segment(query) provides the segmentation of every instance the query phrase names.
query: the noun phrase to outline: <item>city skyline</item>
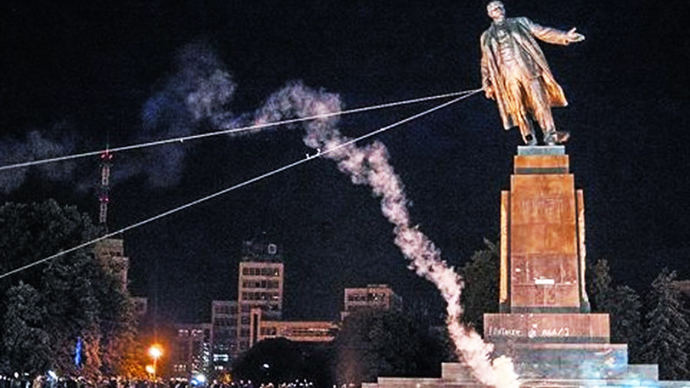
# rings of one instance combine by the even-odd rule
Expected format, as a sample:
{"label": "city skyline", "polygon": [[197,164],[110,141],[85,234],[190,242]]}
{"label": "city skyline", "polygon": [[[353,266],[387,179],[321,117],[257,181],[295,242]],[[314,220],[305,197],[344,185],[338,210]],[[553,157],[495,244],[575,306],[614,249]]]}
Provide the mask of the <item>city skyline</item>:
{"label": "city skyline", "polygon": [[[201,96],[193,81],[196,75],[223,74],[210,92],[229,92],[219,111],[240,120],[259,110],[270,96],[293,79],[340,95],[347,109],[479,87],[479,36],[489,23],[483,2],[440,2],[430,5],[343,4],[333,1],[300,8],[264,3],[233,5],[213,1],[199,5],[134,4],[77,6],[11,2],[5,16],[10,33],[1,37],[5,51],[3,105],[0,164],[37,157],[24,149],[53,141],[58,155],[218,129],[215,122],[187,105],[187,98]],[[683,147],[687,136],[687,43],[672,39],[682,34],[681,5],[615,1],[606,4],[577,0],[564,7],[556,0],[529,4],[506,2],[507,13],[560,27],[574,25],[589,38],[567,49],[543,46],[571,105],[554,111],[557,125],[570,131],[573,137],[566,146],[578,187],[586,192],[588,257],[609,259],[615,281],[644,290],[663,265],[678,271],[681,278],[690,278],[689,214],[685,202],[690,184],[685,178],[690,163]],[[428,302],[440,311],[441,301],[434,288],[407,270],[405,261],[393,243],[391,229],[368,190],[351,184],[330,160],[318,160],[124,235],[134,295],[158,295],[160,316],[183,321],[207,314],[211,299],[232,299],[242,241],[265,232],[286,248],[285,311],[294,311],[294,318],[336,318],[338,301],[345,284],[389,283],[407,300]],[[411,217],[442,251],[445,259],[457,268],[483,246],[482,239],[498,240],[499,191],[506,188],[518,134],[501,130],[493,103],[479,95],[375,138],[385,143],[412,202]],[[291,129],[280,128],[244,137],[220,138],[114,154],[110,190],[111,231],[304,157],[302,126]],[[2,175],[1,199],[22,202],[55,198],[64,203],[74,203],[97,219],[98,157],[28,171],[25,177]],[[430,103],[341,119],[339,128],[351,137],[364,134],[435,105]],[[299,304],[316,289],[313,305]]]}

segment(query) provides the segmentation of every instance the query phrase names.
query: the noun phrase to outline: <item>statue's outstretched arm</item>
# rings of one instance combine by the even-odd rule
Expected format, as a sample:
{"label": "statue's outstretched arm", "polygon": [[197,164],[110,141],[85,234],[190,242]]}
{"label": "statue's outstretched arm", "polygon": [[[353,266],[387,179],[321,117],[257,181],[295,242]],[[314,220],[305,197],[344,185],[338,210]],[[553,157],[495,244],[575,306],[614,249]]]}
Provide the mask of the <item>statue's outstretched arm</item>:
{"label": "statue's outstretched arm", "polygon": [[567,32],[559,30],[554,28],[542,26],[533,22],[527,18],[520,18],[520,22],[525,25],[532,34],[534,36],[541,40],[552,44],[567,45],[571,43],[581,41],[585,39],[584,35],[577,33],[574,28]]}

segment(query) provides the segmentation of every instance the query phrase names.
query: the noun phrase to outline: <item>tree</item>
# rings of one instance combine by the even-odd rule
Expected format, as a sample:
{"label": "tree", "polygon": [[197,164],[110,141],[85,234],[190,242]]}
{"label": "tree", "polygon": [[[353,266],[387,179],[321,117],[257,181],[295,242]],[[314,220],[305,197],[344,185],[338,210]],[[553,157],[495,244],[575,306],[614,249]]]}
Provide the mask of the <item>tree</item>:
{"label": "tree", "polygon": [[50,338],[48,334],[42,327],[45,314],[45,309],[41,306],[39,293],[31,286],[20,281],[19,284],[9,289],[5,297],[6,301],[6,309],[2,331],[2,352],[5,357],[5,372],[10,373],[16,372],[29,374],[31,378],[41,374],[50,367],[52,356],[52,350],[49,344]]}
{"label": "tree", "polygon": [[628,344],[628,357],[630,362],[635,363],[640,361],[639,354],[643,332],[640,312],[642,305],[639,295],[631,288],[627,286],[617,286],[613,292],[612,301],[608,303],[611,322],[611,342],[616,343],[624,343]]}
{"label": "tree", "polygon": [[611,342],[628,344],[629,360],[633,362],[640,362],[639,353],[641,342],[641,337],[643,333],[640,313],[642,306],[639,296],[636,291],[626,285],[612,286],[613,282],[607,260],[598,260],[592,268],[591,287],[590,291],[594,301],[594,312],[609,313],[610,319]]}
{"label": "tree", "polygon": [[364,310],[353,313],[346,318],[334,342],[334,368],[337,384],[352,383],[358,385],[364,382],[372,382],[379,376],[434,376],[440,373],[439,367],[443,359],[444,350],[440,339],[432,334],[428,327],[420,327],[411,319],[402,313],[391,311]]}
{"label": "tree", "polygon": [[672,283],[677,274],[664,268],[653,282],[649,300],[650,311],[645,315],[648,325],[644,337],[644,344],[641,351],[643,359],[647,362],[659,364],[660,378],[675,380],[688,378],[687,364],[688,360],[687,350],[690,345],[689,325],[681,309],[680,297],[678,289]]}
{"label": "tree", "polygon": [[[97,261],[88,255],[72,257],[70,262],[66,259],[58,259],[49,263],[44,270],[42,290],[46,304],[47,315],[51,318],[46,320],[46,328],[51,334],[55,357],[55,369],[59,374],[83,375],[91,379],[98,378],[101,365],[100,353],[101,327],[99,301],[96,296],[96,291],[99,268]],[[78,343],[81,343],[81,353],[79,365],[75,361]]]}
{"label": "tree", "polygon": [[486,313],[493,313],[498,311],[499,295],[498,296],[499,272],[499,255],[497,245],[484,238],[485,249],[477,251],[473,254],[469,262],[462,267],[461,272],[465,280],[465,287],[462,294],[462,304],[464,309],[463,322],[475,328],[478,332],[482,332],[483,328],[483,315]]}
{"label": "tree", "polygon": [[586,283],[591,286],[588,292],[593,298],[594,304],[592,309],[596,312],[600,312],[609,313],[614,292],[612,285],[612,279],[610,275],[610,269],[607,260],[603,259],[599,259],[595,264],[590,272],[592,274],[591,279]]}
{"label": "tree", "polygon": [[107,375],[116,375],[130,377],[145,377],[146,373],[140,355],[145,353],[143,346],[136,341],[136,320],[133,303],[129,295],[120,288],[120,279],[107,271],[100,271],[94,275],[99,283],[104,286],[96,288],[96,298],[99,302],[100,310],[100,329],[102,334],[101,349],[102,372]]}
{"label": "tree", "polygon": [[232,367],[234,380],[250,380],[256,385],[272,382],[276,386],[281,383],[305,379],[314,383],[318,386],[329,386],[332,381],[328,372],[329,355],[323,345],[300,344],[283,338],[261,340],[241,356]]}
{"label": "tree", "polygon": [[[77,374],[92,378],[98,377],[102,372],[115,373],[123,362],[120,353],[134,330],[134,322],[129,297],[109,270],[94,255],[91,248],[84,248],[14,275],[0,283],[3,292],[13,287],[12,281],[20,279],[25,284],[32,287],[39,296],[36,300],[36,308],[43,316],[34,323],[49,335],[52,357],[52,367],[60,374]],[[0,261],[0,271],[4,272],[72,247],[94,238],[100,231],[91,221],[87,214],[81,213],[73,206],[62,206],[52,199],[44,202],[27,204],[6,203],[0,207],[0,251],[3,255]],[[7,323],[10,306],[7,301],[0,301],[0,312]],[[78,342],[81,346],[81,365],[75,365],[75,353]],[[11,354],[1,354],[0,358],[6,364],[12,365],[17,360],[10,360]]]}

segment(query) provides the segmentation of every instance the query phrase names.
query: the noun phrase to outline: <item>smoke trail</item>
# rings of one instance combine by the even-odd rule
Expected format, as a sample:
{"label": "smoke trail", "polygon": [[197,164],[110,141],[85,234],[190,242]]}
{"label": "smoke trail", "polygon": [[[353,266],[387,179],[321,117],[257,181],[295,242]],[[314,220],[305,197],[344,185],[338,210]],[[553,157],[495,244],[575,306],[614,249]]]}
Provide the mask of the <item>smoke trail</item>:
{"label": "smoke trail", "polygon": [[[41,131],[33,130],[26,134],[25,139],[10,139],[0,140],[0,165],[11,164],[28,160],[52,157],[72,152],[74,148],[73,136],[62,134],[62,141],[56,141],[44,136]],[[28,173],[28,169],[16,169],[0,172],[0,190],[6,194],[20,187],[24,182]],[[40,166],[38,171],[46,178],[50,180],[65,180],[71,178],[76,165],[72,162],[58,164],[51,164]],[[61,126],[55,129],[63,131]]]}
{"label": "smoke trail", "polygon": [[[206,123],[214,128],[233,126],[233,114],[228,108],[237,86],[225,66],[209,45],[201,41],[183,46],[178,52],[175,59],[175,67],[171,75],[163,80],[160,87],[143,104],[141,114],[141,125],[133,136],[135,142],[166,138],[186,136],[198,132],[200,126]],[[148,150],[145,154],[117,154],[110,182],[120,183],[134,176],[144,175],[149,185],[155,187],[167,187],[179,184],[188,148],[180,145],[172,145]],[[68,154],[75,149],[74,133],[65,135],[65,130],[60,130],[60,141],[50,140],[37,131],[28,132],[25,139],[0,139],[0,165],[4,165]],[[96,171],[86,177],[75,177],[75,162],[61,162],[42,165],[37,169],[49,179],[71,181],[78,191],[86,191],[94,187],[98,181]],[[20,187],[31,169],[22,168],[0,172],[0,192],[8,193]]]}
{"label": "smoke trail", "polygon": [[[176,56],[174,73],[164,82],[163,86],[144,103],[141,114],[142,130],[137,136],[136,141],[187,136],[197,132],[202,124],[206,123],[215,128],[227,125],[232,121],[232,113],[228,108],[236,89],[236,85],[226,67],[209,45],[203,42],[197,42],[186,45],[180,49]],[[155,187],[165,187],[175,185],[179,182],[184,165],[186,150],[178,145],[150,149],[143,158],[128,159],[123,167],[114,170],[114,180],[124,180],[130,176],[145,173],[149,184]]]}
{"label": "smoke trail", "polygon": [[[389,155],[384,144],[376,140],[371,145],[361,146],[352,145],[324,155],[336,162],[340,171],[349,175],[353,183],[369,185],[376,196],[381,197],[381,211],[394,226],[395,242],[409,262],[409,268],[436,285],[447,304],[447,323],[449,332],[461,359],[466,362],[477,379],[484,384],[501,388],[515,388],[519,385],[512,361],[504,356],[490,361],[493,345],[484,342],[478,333],[462,325],[459,320],[463,312],[460,302],[461,292],[464,285],[462,278],[441,258],[441,253],[427,236],[411,225],[403,183],[389,162]],[[303,117],[341,110],[341,102],[338,95],[320,90],[313,90],[300,83],[291,83],[270,97],[264,107],[257,112],[255,120],[261,122],[296,116]],[[306,123],[306,134],[303,139],[306,145],[315,149],[329,149],[350,140],[336,128],[337,118],[322,119]]]}

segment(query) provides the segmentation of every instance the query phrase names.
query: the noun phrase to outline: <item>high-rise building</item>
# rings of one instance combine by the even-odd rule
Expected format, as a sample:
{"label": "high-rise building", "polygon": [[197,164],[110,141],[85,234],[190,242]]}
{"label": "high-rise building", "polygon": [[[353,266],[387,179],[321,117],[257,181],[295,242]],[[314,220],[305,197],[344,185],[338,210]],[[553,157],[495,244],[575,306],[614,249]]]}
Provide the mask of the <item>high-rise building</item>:
{"label": "high-rise building", "polygon": [[219,300],[212,300],[212,329],[211,336],[213,369],[217,372],[221,372],[229,369],[231,364],[233,355],[237,354],[237,342],[238,306],[237,301]]}
{"label": "high-rise building", "polygon": [[271,320],[263,319],[263,311],[258,308],[251,309],[250,332],[250,346],[265,339],[276,338],[285,338],[291,341],[298,342],[307,342],[311,343],[320,342],[331,342],[335,337],[339,328],[336,323],[328,321],[293,321]]}
{"label": "high-rise building", "polygon": [[127,288],[129,262],[129,258],[125,256],[124,249],[124,240],[116,238],[108,238],[97,242],[94,246],[93,251],[95,256],[107,270],[119,280],[122,290],[126,290]]}
{"label": "high-rise building", "polygon": [[208,323],[202,323],[198,324],[175,324],[176,334],[171,356],[172,358],[172,367],[173,377],[186,378],[198,373],[208,376],[211,368],[211,338],[212,324]]}
{"label": "high-rise building", "polygon": [[237,343],[237,352],[242,352],[250,348],[250,325],[252,308],[260,308],[267,319],[280,320],[282,316],[284,273],[282,254],[276,244],[269,242],[257,240],[244,242],[241,261],[239,265],[238,288]]}
{"label": "high-rise building", "polygon": [[403,305],[402,298],[393,291],[391,287],[386,284],[370,284],[363,288],[346,288],[344,292],[344,309],[341,313],[341,319],[345,319],[346,316],[355,311],[363,309],[373,309],[398,311],[402,311]]}

